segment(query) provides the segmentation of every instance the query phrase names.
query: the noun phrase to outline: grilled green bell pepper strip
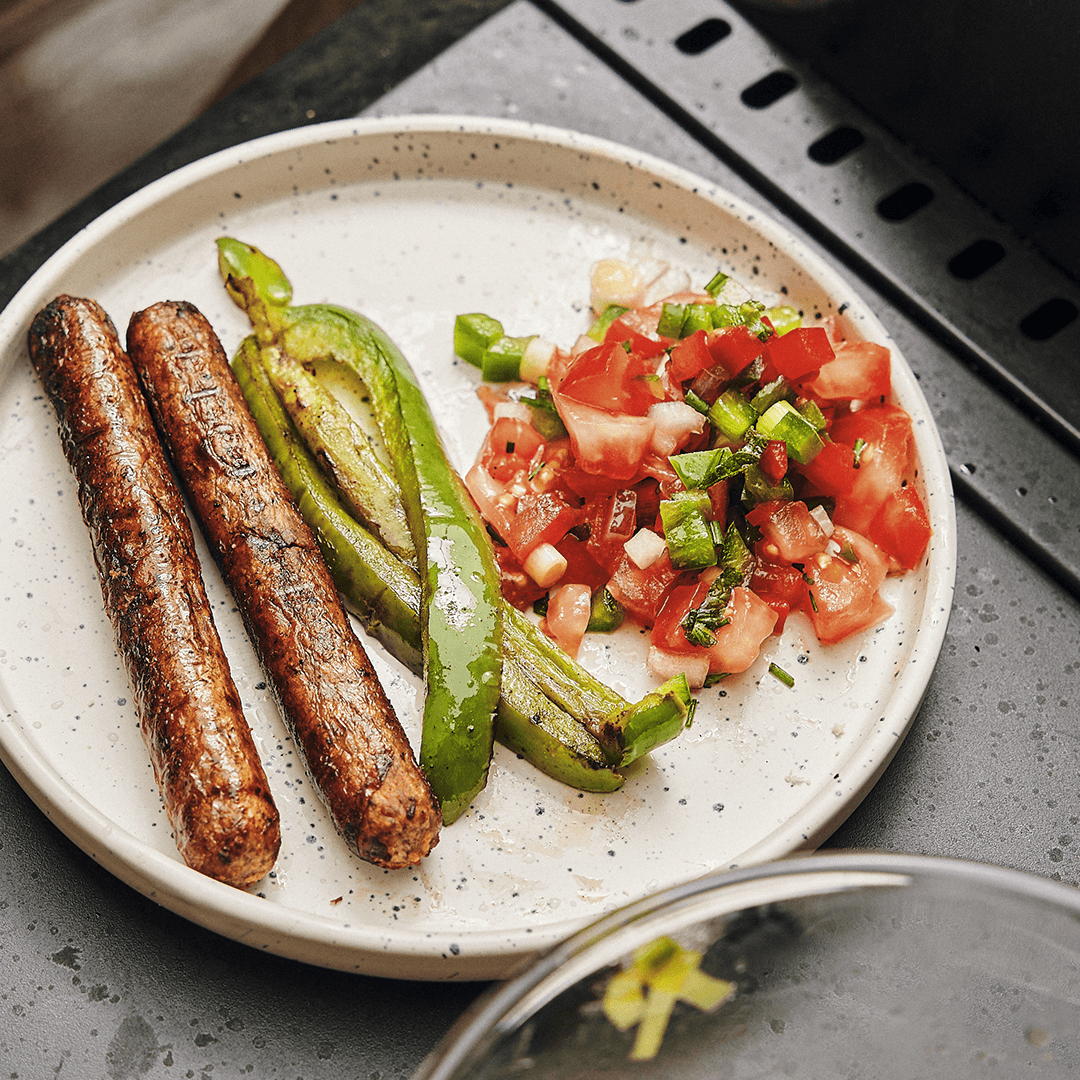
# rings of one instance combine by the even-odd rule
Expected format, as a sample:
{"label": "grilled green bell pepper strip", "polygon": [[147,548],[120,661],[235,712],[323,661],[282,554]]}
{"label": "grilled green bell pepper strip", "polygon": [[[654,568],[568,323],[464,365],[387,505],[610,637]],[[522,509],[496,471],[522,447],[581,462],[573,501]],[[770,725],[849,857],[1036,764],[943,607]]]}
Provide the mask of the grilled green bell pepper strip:
{"label": "grilled green bell pepper strip", "polygon": [[353,516],[365,522],[390,550],[405,560],[415,559],[415,547],[400,495],[393,476],[375,452],[361,450],[365,437],[341,403],[304,365],[289,355],[278,352],[266,355],[265,369],[275,391],[304,441],[333,480]]}
{"label": "grilled green bell pepper strip", "polygon": [[[423,665],[419,612],[421,583],[415,569],[388,551],[365,527],[353,519],[291,422],[264,369],[255,338],[245,339],[231,363],[250,409],[282,477],[315,534],[338,587],[350,608],[369,632],[414,673],[422,675]],[[554,779],[578,789],[593,792],[610,792],[623,785],[624,777],[609,766],[601,745],[575,718],[546,697],[529,675],[534,659],[527,651],[504,664],[496,731],[497,740]]]}
{"label": "grilled green bell pepper strip", "polygon": [[450,465],[416,377],[399,350],[373,322],[354,312],[324,304],[298,308],[268,303],[258,294],[257,278],[246,271],[245,258],[264,279],[274,281],[273,262],[256,249],[227,250],[219,243],[219,260],[231,296],[251,317],[259,347],[271,361],[285,354],[303,362],[331,356],[355,371],[370,393],[375,417],[395,471],[420,568],[422,602],[420,612],[426,693],[419,759],[449,825],[460,816],[486,783],[492,753],[502,665],[502,609],[498,570],[482,520],[457,473]]}

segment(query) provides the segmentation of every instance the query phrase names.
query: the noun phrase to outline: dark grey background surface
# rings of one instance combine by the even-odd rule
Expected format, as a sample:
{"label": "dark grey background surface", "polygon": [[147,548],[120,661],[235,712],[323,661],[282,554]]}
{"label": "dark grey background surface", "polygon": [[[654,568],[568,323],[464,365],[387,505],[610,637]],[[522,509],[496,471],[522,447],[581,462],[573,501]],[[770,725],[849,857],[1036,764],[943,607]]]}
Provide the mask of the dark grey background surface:
{"label": "dark grey background surface", "polygon": [[[1045,568],[1055,565],[1027,537],[1054,526],[1064,531],[1066,550],[1075,539],[1077,462],[1071,454],[938,338],[840,260],[819,236],[806,237],[871,300],[923,383],[958,482],[958,574],[948,637],[919,718],[882,780],[828,844],[977,859],[1076,884],[1080,876],[1080,723],[1080,604]],[[0,1075],[15,1078],[258,1077],[386,1079],[406,1076],[483,987],[404,983],[327,972],[267,956],[194,927],[123,886],[71,845],[0,769]],[[770,200],[538,6],[530,3],[366,0],[354,12],[226,100],[0,263],[0,302],[6,302],[43,258],[84,222],[152,178],[213,150],[273,130],[340,116],[440,112],[506,116],[572,128],[640,147],[717,181],[765,209]],[[1011,510],[1010,498],[1041,503],[1027,521]]]}

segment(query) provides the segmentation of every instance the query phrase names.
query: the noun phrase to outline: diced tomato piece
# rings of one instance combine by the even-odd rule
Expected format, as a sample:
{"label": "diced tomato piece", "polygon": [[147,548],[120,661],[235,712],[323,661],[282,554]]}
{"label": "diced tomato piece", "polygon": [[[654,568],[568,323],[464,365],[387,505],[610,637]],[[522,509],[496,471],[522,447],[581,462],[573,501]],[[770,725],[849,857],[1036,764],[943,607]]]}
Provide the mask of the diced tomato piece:
{"label": "diced tomato piece", "polygon": [[490,470],[491,461],[507,456],[519,458],[526,462],[532,459],[538,449],[544,445],[544,439],[536,429],[522,420],[514,417],[504,416],[494,422],[485,439],[478,460]]}
{"label": "diced tomato piece", "polygon": [[782,632],[788,614],[802,606],[806,596],[806,584],[801,571],[788,564],[770,562],[764,559],[757,559],[749,587],[777,613],[777,622],[774,628],[774,633]]}
{"label": "diced tomato piece", "polygon": [[734,588],[725,612],[728,622],[712,632],[716,642],[709,646],[694,646],[687,641],[682,623],[689,611],[699,606],[706,598],[709,588],[705,581],[696,584],[680,585],[670,590],[658,614],[650,636],[650,643],[666,653],[684,653],[690,656],[708,655],[711,672],[732,674],[744,671],[753,663],[759,653],[761,644],[773,631],[778,614],[763,600],[746,587],[738,586]]}
{"label": "diced tomato piece", "polygon": [[519,499],[517,511],[505,540],[516,556],[523,564],[530,553],[541,543],[557,544],[579,521],[579,512],[556,493],[528,493]]}
{"label": "diced tomato piece", "polygon": [[580,354],[573,359],[558,386],[558,396],[620,414],[643,416],[655,402],[665,399],[664,388],[658,376],[656,359],[639,352],[628,352],[620,345],[610,341]]}
{"label": "diced tomato piece", "polygon": [[650,637],[651,644],[667,652],[680,652],[691,651],[701,647],[692,645],[687,639],[681,624],[689,611],[703,603],[709,588],[708,583],[696,582],[677,586],[669,590],[662,605],[656,614]]}
{"label": "diced tomato piece", "polygon": [[744,325],[714,329],[708,336],[708,346],[714,362],[720,364],[731,376],[740,373],[763,352],[763,344],[757,336]]}
{"label": "diced tomato piece", "polygon": [[[585,543],[572,534],[568,534],[554,546],[567,561],[567,567],[559,583],[577,583],[587,585],[593,593],[608,582],[613,568],[601,564],[593,555]],[[613,564],[618,560],[612,559]]]}
{"label": "diced tomato piece", "polygon": [[824,644],[833,644],[875,625],[891,613],[891,607],[878,596],[878,589],[888,574],[888,557],[864,536],[850,529],[837,526],[831,539],[839,546],[839,554],[831,555],[823,553],[805,562],[805,572],[810,580],[808,612],[818,638]]}
{"label": "diced tomato piece", "polygon": [[705,330],[699,330],[678,342],[670,351],[669,370],[673,378],[680,383],[693,378],[702,371],[713,366],[717,362],[707,344],[707,335]]}
{"label": "diced tomato piece", "polygon": [[525,572],[509,547],[495,545],[495,552],[500,574],[502,595],[510,605],[523,611],[532,606],[538,599],[546,594],[547,590],[537,585],[533,579]]}
{"label": "diced tomato piece", "polygon": [[823,447],[809,463],[795,465],[797,471],[802,474],[820,495],[843,496],[850,492],[855,480],[854,457],[853,446],[835,441],[825,441]]}
{"label": "diced tomato piece", "polygon": [[605,336],[605,344],[610,343],[620,346],[625,342],[629,342],[631,350],[646,357],[657,357],[674,344],[673,340],[659,335],[656,330],[663,306],[662,302],[643,309],[631,309],[612,322]]}
{"label": "diced tomato piece", "polygon": [[507,539],[514,520],[516,500],[509,496],[504,485],[497,481],[478,463],[463,477],[466,487],[476,504],[484,520],[503,540]]}
{"label": "diced tomato piece", "polygon": [[889,349],[875,343],[865,341],[844,343],[836,348],[835,357],[823,366],[807,389],[813,397],[829,401],[872,401],[891,394],[891,358]]}
{"label": "diced tomato piece", "polygon": [[725,613],[730,621],[715,632],[716,643],[709,648],[710,660],[710,671],[714,673],[736,674],[745,671],[753,664],[760,652],[761,645],[773,632],[778,617],[776,612],[763,600],[748,588],[736,585]]}
{"label": "diced tomato piece", "polygon": [[637,493],[632,487],[597,496],[588,502],[582,512],[583,520],[588,524],[589,533],[586,545],[591,556],[600,564],[609,567],[609,577],[621,558],[623,546],[637,531]]}
{"label": "diced tomato piece", "polygon": [[914,487],[908,484],[889,494],[868,528],[868,537],[896,563],[892,570],[909,571],[921,563],[931,539],[932,531],[924,504]]}
{"label": "diced tomato piece", "polygon": [[794,328],[784,335],[771,337],[765,344],[764,351],[767,361],[777,373],[791,381],[803,380],[817,372],[827,363],[833,359],[833,349],[825,330],[819,326]]}
{"label": "diced tomato piece", "polygon": [[762,532],[761,551],[763,557],[774,562],[801,562],[826,549],[828,538],[823,529],[810,513],[805,503],[798,501],[781,501],[777,500],[760,504],[747,514],[747,520]]}
{"label": "diced tomato piece", "polygon": [[890,493],[898,490],[907,467],[912,428],[910,415],[899,406],[886,404],[868,407],[836,419],[832,428],[832,438],[854,447],[860,438],[865,444],[860,456],[858,468],[854,470],[853,484],[848,494],[837,500],[833,521],[865,535],[871,522]]}
{"label": "diced tomato piece", "polygon": [[602,475],[614,482],[634,479],[651,444],[656,424],[646,416],[620,415],[564,397],[558,390],[554,395],[560,415],[568,431],[572,448],[578,467],[586,472]]}
{"label": "diced tomato piece", "polygon": [[647,568],[641,569],[624,553],[608,584],[608,588],[612,595],[635,621],[647,627],[652,625],[667,590],[680,574],[672,567],[669,555],[666,551]]}
{"label": "diced tomato piece", "polygon": [[728,506],[730,486],[728,480],[722,480],[708,488],[711,507],[711,517],[721,531],[726,528],[728,521]]}
{"label": "diced tomato piece", "polygon": [[776,483],[782,480],[786,474],[788,466],[788,457],[786,443],[780,440],[770,440],[767,444],[759,459],[759,466],[769,479]]}
{"label": "diced tomato piece", "polygon": [[591,615],[591,592],[585,584],[569,583],[560,586],[551,593],[544,623],[545,630],[571,658],[576,658]]}

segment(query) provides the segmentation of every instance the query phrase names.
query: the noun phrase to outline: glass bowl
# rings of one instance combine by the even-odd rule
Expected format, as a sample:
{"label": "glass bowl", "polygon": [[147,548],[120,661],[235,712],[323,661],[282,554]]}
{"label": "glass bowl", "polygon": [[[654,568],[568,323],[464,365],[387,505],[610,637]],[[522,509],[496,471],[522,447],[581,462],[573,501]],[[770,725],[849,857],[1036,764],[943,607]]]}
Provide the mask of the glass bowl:
{"label": "glass bowl", "polygon": [[702,878],[626,907],[586,928],[479,997],[424,1062],[413,1080],[494,1080],[498,1078],[710,1078],[863,1078],[907,1080],[924,1077],[1065,1077],[1080,1068],[1080,889],[1020,872],[950,859],[879,854],[814,854]]}

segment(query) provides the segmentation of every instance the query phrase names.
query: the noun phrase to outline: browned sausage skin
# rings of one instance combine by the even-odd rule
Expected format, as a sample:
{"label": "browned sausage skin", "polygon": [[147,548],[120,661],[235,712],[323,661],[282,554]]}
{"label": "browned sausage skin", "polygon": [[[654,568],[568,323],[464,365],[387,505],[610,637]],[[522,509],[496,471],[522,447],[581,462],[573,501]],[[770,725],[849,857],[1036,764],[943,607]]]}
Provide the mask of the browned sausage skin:
{"label": "browned sausage skin", "polygon": [[244,401],[219,340],[205,318],[190,303],[166,301],[131,316],[127,345],[150,405],[211,548],[231,589],[309,770],[346,842],[363,858],[383,867],[414,865],[435,846],[441,824],[441,812],[364,649],[354,633],[317,544],[280,477]]}
{"label": "browned sausage skin", "polygon": [[36,315],[29,334],[29,353],[56,411],[64,451],[77,482],[80,505],[90,534],[104,599],[131,682],[141,727],[178,848],[188,866],[230,885],[246,887],[261,879],[273,866],[280,844],[279,818],[211,614],[188,519],[133,370],[107,314],[92,300],[60,296]]}

